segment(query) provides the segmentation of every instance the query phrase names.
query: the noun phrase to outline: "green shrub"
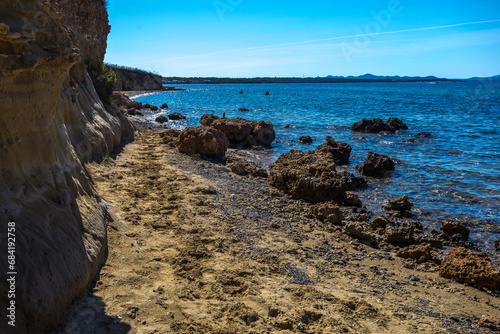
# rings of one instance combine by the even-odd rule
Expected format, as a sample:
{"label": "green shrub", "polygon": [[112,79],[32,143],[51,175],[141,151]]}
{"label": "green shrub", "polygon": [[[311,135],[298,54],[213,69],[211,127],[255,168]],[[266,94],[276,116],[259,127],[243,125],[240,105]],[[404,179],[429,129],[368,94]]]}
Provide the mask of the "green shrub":
{"label": "green shrub", "polygon": [[97,63],[89,60],[88,59],[85,63],[88,72],[91,78],[94,85],[96,91],[100,98],[105,102],[110,103],[110,99],[112,95],[113,90],[113,86],[117,79],[116,73],[111,69],[104,64]]}

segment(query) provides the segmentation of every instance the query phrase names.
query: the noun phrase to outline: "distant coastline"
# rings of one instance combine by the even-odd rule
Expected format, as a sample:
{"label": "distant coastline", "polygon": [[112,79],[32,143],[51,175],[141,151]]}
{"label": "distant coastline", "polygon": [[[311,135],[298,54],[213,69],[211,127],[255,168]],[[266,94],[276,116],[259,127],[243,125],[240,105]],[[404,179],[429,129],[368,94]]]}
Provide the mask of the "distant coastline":
{"label": "distant coastline", "polygon": [[276,78],[213,78],[209,77],[201,78],[163,77],[163,84],[176,84],[174,85],[183,84],[258,84],[281,83],[364,83],[405,82],[465,82],[466,80],[435,78],[396,79],[385,79],[347,78],[300,78],[296,77]]}

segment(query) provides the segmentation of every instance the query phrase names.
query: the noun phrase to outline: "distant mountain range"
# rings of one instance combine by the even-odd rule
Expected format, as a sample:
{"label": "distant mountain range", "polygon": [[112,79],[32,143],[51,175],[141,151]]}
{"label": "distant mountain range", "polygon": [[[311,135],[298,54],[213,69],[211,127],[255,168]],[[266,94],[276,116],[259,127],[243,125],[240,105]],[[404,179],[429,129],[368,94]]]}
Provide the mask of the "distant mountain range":
{"label": "distant mountain range", "polygon": [[475,77],[467,79],[467,80],[474,81],[492,81],[500,81],[500,75],[495,75],[497,76],[487,77]]}
{"label": "distant mountain range", "polygon": [[[332,79],[339,79],[360,80],[379,80],[392,81],[390,80],[399,81],[445,81],[450,79],[440,78],[433,76],[419,77],[421,76],[379,76],[367,73],[363,75],[357,76],[346,76],[348,77],[340,76],[334,76],[330,75],[325,78]],[[451,79],[453,80],[485,80],[500,81],[500,75],[489,77],[477,77],[466,79]]]}
{"label": "distant mountain range", "polygon": [[389,80],[404,81],[409,80],[416,81],[420,80],[424,81],[439,80],[447,80],[447,79],[435,77],[435,76],[420,77],[418,76],[413,77],[407,76],[378,76],[371,74],[368,74],[370,73],[359,76],[349,76],[345,77],[341,76],[332,76],[330,75],[325,78],[338,79],[345,79],[368,80]]}

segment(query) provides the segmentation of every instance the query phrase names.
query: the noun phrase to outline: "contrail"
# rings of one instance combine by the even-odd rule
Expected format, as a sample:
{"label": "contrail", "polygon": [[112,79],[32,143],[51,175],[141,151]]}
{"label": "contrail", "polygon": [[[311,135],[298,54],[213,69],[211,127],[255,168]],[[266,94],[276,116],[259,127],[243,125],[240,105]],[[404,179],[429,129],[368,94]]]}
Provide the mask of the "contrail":
{"label": "contrail", "polygon": [[429,27],[417,28],[393,31],[372,33],[363,34],[359,34],[328,38],[286,43],[262,46],[258,46],[245,48],[225,50],[208,53],[182,56],[178,57],[163,59],[132,64],[134,65],[145,64],[155,62],[176,60],[189,58],[206,56],[232,52],[246,51],[270,48],[277,47],[290,46],[320,42],[367,36],[385,35],[419,31],[443,29],[461,26],[483,24],[487,23],[500,22],[500,19],[484,21],[461,23],[448,25]]}

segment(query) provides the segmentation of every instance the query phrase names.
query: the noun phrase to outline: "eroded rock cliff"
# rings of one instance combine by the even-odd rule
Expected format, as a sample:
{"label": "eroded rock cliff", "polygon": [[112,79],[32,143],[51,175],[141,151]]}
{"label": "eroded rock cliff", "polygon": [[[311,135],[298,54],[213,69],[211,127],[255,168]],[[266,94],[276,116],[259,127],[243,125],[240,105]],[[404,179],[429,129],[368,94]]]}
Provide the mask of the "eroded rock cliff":
{"label": "eroded rock cliff", "polygon": [[[104,56],[109,25],[102,0],[10,0],[0,1],[0,231],[2,249],[0,258],[1,278],[0,304],[2,319],[7,305],[14,299],[16,308],[15,317],[16,327],[10,327],[5,320],[0,325],[0,333],[41,333],[51,327],[74,298],[86,288],[106,258],[106,221],[109,217],[106,206],[95,193],[83,163],[110,153],[120,142],[123,136],[134,133],[132,127],[118,110],[101,102],[84,65],[85,57],[100,62]],[[7,222],[15,222],[16,286],[15,298],[8,297],[5,275],[7,271]]]}
{"label": "eroded rock cliff", "polygon": [[162,83],[162,77],[158,75],[152,73],[134,69],[130,69],[122,67],[116,66],[110,66],[112,70],[116,73],[117,80],[114,86],[114,90],[121,91],[141,91],[160,90],[163,88]]}

